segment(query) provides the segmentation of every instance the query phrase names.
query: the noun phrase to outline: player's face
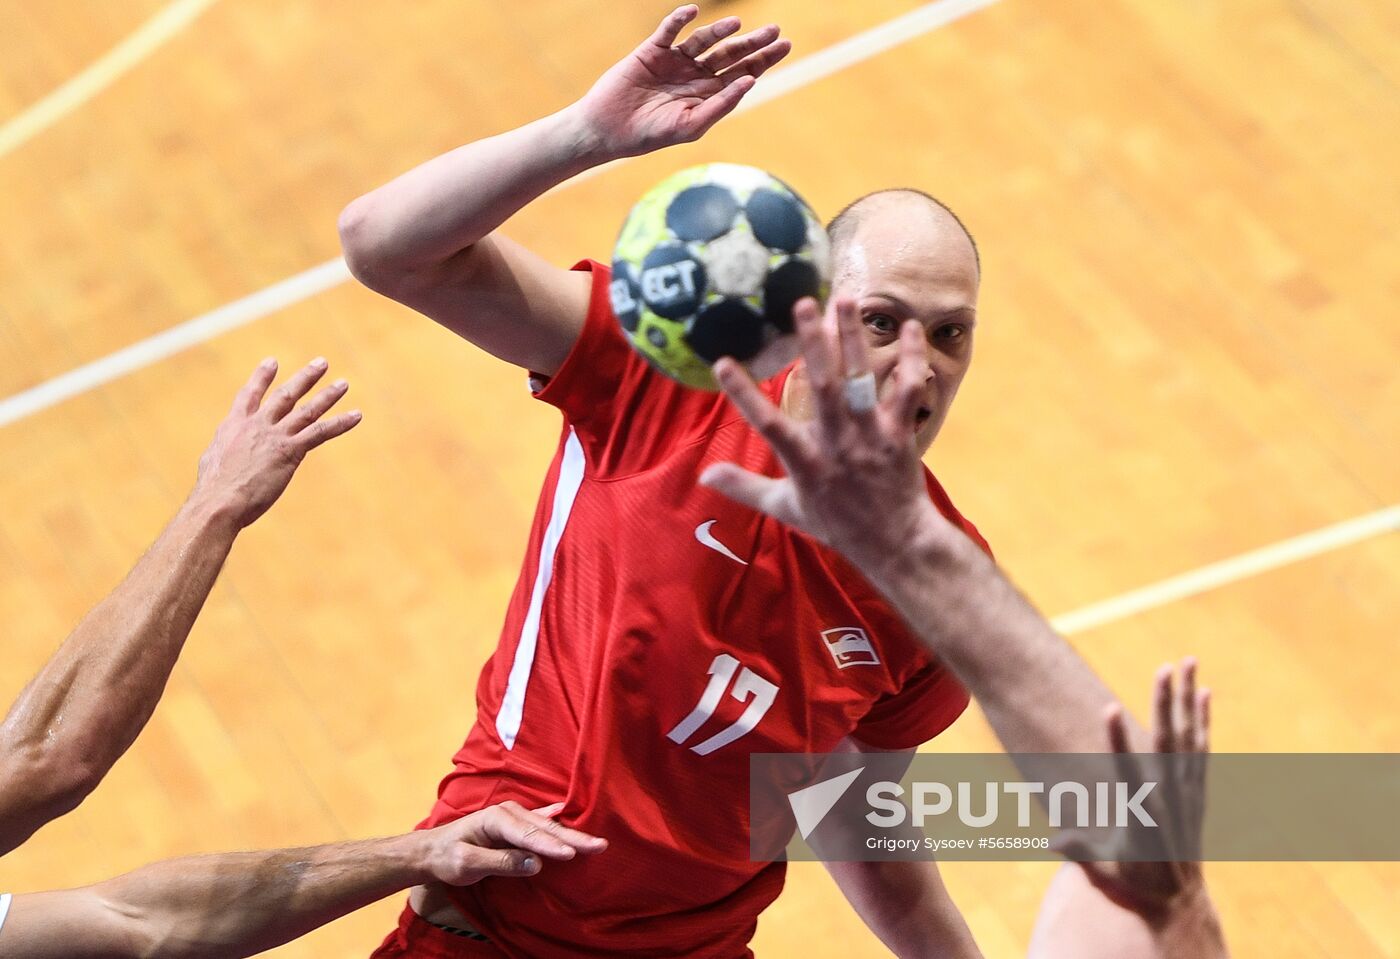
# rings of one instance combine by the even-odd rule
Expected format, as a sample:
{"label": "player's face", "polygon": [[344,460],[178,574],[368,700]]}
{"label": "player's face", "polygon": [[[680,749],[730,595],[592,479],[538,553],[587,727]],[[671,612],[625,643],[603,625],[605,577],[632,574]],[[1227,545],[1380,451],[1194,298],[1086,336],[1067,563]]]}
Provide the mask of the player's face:
{"label": "player's face", "polygon": [[921,452],[927,450],[937,435],[971,361],[979,276],[971,243],[952,219],[932,212],[921,203],[886,204],[865,214],[852,237],[842,246],[836,263],[832,294],[851,297],[857,304],[872,352],[872,364],[882,398],[896,387],[899,330],[906,320],[915,319],[924,327],[927,363],[916,435]]}

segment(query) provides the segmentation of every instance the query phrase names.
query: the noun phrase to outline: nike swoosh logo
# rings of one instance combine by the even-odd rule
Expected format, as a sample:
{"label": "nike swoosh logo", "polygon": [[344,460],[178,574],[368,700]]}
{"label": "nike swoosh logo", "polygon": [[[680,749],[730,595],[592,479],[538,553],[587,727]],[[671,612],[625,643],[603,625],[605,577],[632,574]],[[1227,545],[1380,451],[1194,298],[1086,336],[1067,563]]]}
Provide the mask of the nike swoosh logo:
{"label": "nike swoosh logo", "polygon": [[709,520],[696,527],[695,532],[696,539],[703,545],[714,550],[743,565],[748,565],[747,561],[743,560],[715,538],[709,530],[718,520]]}

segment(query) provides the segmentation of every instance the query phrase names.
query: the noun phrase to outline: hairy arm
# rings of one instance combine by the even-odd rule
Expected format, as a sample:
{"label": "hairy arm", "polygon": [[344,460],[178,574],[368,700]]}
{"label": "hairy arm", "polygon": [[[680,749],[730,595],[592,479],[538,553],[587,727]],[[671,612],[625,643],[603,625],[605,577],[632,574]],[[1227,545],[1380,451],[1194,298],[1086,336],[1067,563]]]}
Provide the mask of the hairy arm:
{"label": "hairy arm", "polygon": [[228,554],[238,529],[231,516],[216,504],[193,500],[187,502],[117,589],[94,608],[21,693],[0,730],[0,853],[16,847],[46,822],[76,807],[129,747],[152,714],[192,626]]}
{"label": "hairy arm", "polygon": [[352,427],[359,421],[358,413],[320,419],[347,390],[342,382],[326,388],[297,410],[291,408],[325,372],[324,361],[306,368],[260,405],[277,369],[270,360],[259,367],[241,391],[200,464],[199,478],[188,500],[119,586],[90,612],[20,694],[0,727],[0,855],[16,847],[48,821],[74,809],[98,784],[147,723],[239,531],[267,510],[283,491],[307,451]]}
{"label": "hairy arm", "polygon": [[347,264],[362,283],[428,316],[500,359],[547,375],[555,374],[577,338],[588,308],[588,277],[558,268],[493,231],[524,206],[567,179],[606,162],[697,139],[735,107],[757,77],[789,50],[772,26],[736,38],[739,20],[732,16],[699,29],[678,44],[680,32],[698,15],[698,8],[688,4],[672,12],[645,41],[605,73],[583,98],[565,109],[515,130],[469,144],[431,160],[349,204],[341,214],[339,227]]}
{"label": "hairy arm", "polygon": [[215,855],[162,862],[88,888],[16,897],[0,938],[0,951],[10,959],[205,959],[250,956],[280,945],[394,892],[421,883],[439,881],[461,886],[488,876],[527,877],[540,871],[542,858],[562,860],[604,849],[604,841],[558,825],[551,819],[560,806],[531,811],[506,802],[436,829],[392,838],[334,844],[306,849]]}
{"label": "hairy arm", "polygon": [[[964,918],[947,892],[936,863],[911,859],[888,861],[824,861],[827,871],[865,924],[893,954],[901,959],[975,959],[981,955]],[[886,752],[847,737],[836,752]],[[902,751],[912,758],[915,750]]]}
{"label": "hairy arm", "polygon": [[913,540],[900,552],[899,557],[868,555],[861,564],[862,571],[882,590],[924,642],[954,672],[980,706],[1008,753],[1095,752],[1104,749],[1100,712],[1117,699],[1112,692],[1012,584],[998,572],[989,557],[940,517],[930,504],[915,528]]}
{"label": "hairy arm", "polygon": [[424,874],[412,835],[301,850],[217,855],[159,863],[88,888],[17,896],[8,922],[0,934],[0,951],[17,959],[81,959],[101,957],[246,956],[269,949],[422,879]]}

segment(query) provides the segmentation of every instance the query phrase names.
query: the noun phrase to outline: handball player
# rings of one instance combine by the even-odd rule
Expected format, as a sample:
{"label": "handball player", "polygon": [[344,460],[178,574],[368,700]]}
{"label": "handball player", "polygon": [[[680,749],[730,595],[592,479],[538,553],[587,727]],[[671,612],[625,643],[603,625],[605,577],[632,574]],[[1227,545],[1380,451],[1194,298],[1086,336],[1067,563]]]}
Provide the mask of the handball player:
{"label": "handball player", "polygon": [[[349,204],[339,222],[347,263],[364,284],[432,318],[478,347],[527,371],[534,396],[562,411],[563,423],[499,643],[477,683],[477,718],[423,826],[437,826],[507,798],[529,808],[563,797],[561,821],[611,841],[606,857],[564,863],[527,883],[484,882],[464,889],[419,888],[378,957],[744,957],[759,914],[781,892],[785,864],[749,861],[748,758],[751,752],[910,751],[939,734],[965,710],[968,694],[937,660],[919,647],[899,615],[834,552],[697,484],[707,465],[727,459],[775,476],[779,461],[722,396],[681,387],[652,370],[626,343],[609,306],[607,268],[590,260],[562,270],[494,231],[509,217],[553,186],[595,165],[697,139],[729,112],[790,47],[773,25],[740,35],[738,18],[724,18],[680,38],[698,10],[685,5],[575,103],[555,115],[442,155]],[[971,237],[944,206],[914,191],[892,191],[857,201],[834,223],[834,289],[859,301],[879,392],[893,387],[899,322],[914,318],[924,333],[914,436],[921,451],[934,441],[970,361],[980,269]],[[874,932],[899,956],[979,954],[931,862],[831,864],[834,879]],[[805,371],[797,364],[764,385],[775,402],[797,417],[816,413]],[[926,497],[977,549],[987,547],[926,470]]]}

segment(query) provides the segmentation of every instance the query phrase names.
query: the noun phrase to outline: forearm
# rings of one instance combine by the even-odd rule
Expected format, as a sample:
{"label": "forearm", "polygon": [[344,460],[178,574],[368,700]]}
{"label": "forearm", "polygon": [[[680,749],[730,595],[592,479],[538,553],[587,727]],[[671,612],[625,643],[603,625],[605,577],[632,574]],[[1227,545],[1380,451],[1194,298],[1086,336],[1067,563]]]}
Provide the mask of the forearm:
{"label": "forearm", "polygon": [[166,959],[247,957],[280,945],[396,891],[427,881],[427,841],[417,832],[406,836],[294,850],[202,856],[159,863],[85,889],[18,897],[3,936],[4,954],[19,959],[109,959],[125,956]]}
{"label": "forearm", "polygon": [[153,712],[191,628],[232,546],[238,528],[225,512],[196,497],[191,497],[119,586],[84,618],[66,641],[18,697],[0,729],[4,766],[19,773],[0,789],[0,848],[9,848],[58,813],[80,801],[131,744]]}
{"label": "forearm", "polygon": [[888,862],[827,862],[826,867],[839,888],[868,927],[899,959],[915,957],[939,957],[943,959],[971,959],[981,954],[962,915],[951,900],[934,863],[918,861],[892,861]]}
{"label": "forearm", "polygon": [[392,893],[428,880],[421,833],[393,838],[338,844],[300,850],[222,855],[158,864],[104,884],[99,893],[117,909],[135,912],[154,946],[153,955],[162,957],[247,956],[275,947]]}
{"label": "forearm", "polygon": [[341,215],[340,232],[351,268],[368,283],[430,270],[472,246],[536,197],[569,178],[613,158],[576,107],[570,107],[517,129],[465,145],[431,160],[351,203]]}
{"label": "forearm", "polygon": [[851,552],[870,581],[886,594],[927,647],[958,676],[981,707],[1008,752],[1099,752],[1104,748],[1101,709],[1116,698],[1093,671],[975,545],[935,515],[919,525],[907,549]]}

